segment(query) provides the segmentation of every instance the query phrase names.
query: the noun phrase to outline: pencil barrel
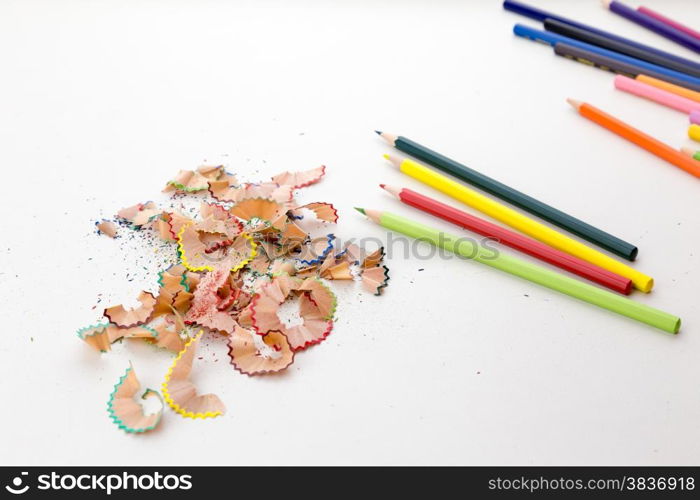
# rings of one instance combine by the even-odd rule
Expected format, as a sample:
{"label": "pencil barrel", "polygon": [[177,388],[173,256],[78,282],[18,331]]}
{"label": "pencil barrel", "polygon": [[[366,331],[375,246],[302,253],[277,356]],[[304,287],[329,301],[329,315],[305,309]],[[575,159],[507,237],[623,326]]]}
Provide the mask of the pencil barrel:
{"label": "pencil barrel", "polygon": [[401,170],[408,175],[489,216],[506,224],[515,229],[557,249],[630,279],[636,288],[644,292],[649,292],[653,287],[653,279],[634,269],[547,226],[516,211],[426,167],[406,158],[401,165]]}
{"label": "pencil barrel", "polygon": [[544,22],[544,26],[545,30],[583,42],[616,52],[693,76],[700,77],[700,66],[693,62],[688,60],[677,60],[680,58],[659,55],[658,53],[623,42],[553,19],[547,18]]}
{"label": "pencil barrel", "polygon": [[623,294],[628,295],[632,289],[632,284],[631,280],[549,246],[529,237],[517,233],[408,189],[402,189],[400,196],[402,202],[468,230],[495,240],[500,243],[531,256]]}
{"label": "pencil barrel", "polygon": [[443,232],[399,216],[384,212],[381,217],[380,223],[383,227],[426,242],[465,258],[470,259],[573,297],[673,334],[679,332],[681,320],[676,316],[645,305],[577,280],[568,277],[545,268],[502,253],[497,254],[473,241]]}
{"label": "pencil barrel", "polygon": [[[648,151],[674,165],[697,177],[700,177],[700,163],[643,132],[592,106],[584,103],[579,107],[579,113],[583,116]],[[696,125],[690,125],[697,127],[700,131],[700,127]],[[700,134],[697,139],[700,140]]]}
{"label": "pencil barrel", "polygon": [[700,41],[689,35],[644,13],[627,6],[620,2],[612,1],[608,7],[611,11],[629,20],[693,51],[700,53]]}
{"label": "pencil barrel", "polygon": [[677,85],[645,74],[640,74],[636,76],[636,80],[673,93],[677,95],[682,96],[700,103],[700,92],[695,91],[681,85]]}
{"label": "pencil barrel", "polygon": [[636,258],[638,251],[636,246],[550,206],[447,157],[404,137],[398,137],[394,144],[396,148],[445,172],[485,191],[580,237],[594,244],[626,259],[632,261]]}
{"label": "pencil barrel", "polygon": [[563,42],[557,42],[554,46],[554,51],[556,55],[563,56],[597,68],[631,77],[637,77],[638,75],[645,74],[658,80],[662,80],[671,84],[678,86],[683,86],[696,92],[700,91],[700,84],[691,82],[691,81],[643,67],[631,62],[627,62]]}
{"label": "pencil barrel", "polygon": [[509,10],[538,21],[543,22],[550,18],[567,24],[605,37],[609,39],[621,42],[658,55],[670,59],[677,60],[678,62],[694,64],[698,68],[700,68],[700,64],[664,51],[606,31],[563,17],[550,12],[544,11],[517,1],[509,0],[505,0],[503,4],[504,9]]}

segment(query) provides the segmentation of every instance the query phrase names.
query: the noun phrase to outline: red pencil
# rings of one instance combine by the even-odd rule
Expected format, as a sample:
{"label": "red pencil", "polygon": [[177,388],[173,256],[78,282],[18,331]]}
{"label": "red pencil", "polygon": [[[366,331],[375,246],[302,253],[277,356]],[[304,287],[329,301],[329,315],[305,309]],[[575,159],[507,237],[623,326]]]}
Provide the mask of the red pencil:
{"label": "red pencil", "polygon": [[604,286],[618,292],[629,295],[632,289],[632,280],[623,277],[571,255],[560,251],[538,241],[514,232],[472,215],[406,188],[398,188],[380,184],[383,189],[397,197],[402,202],[454,224],[492,239],[512,248]]}

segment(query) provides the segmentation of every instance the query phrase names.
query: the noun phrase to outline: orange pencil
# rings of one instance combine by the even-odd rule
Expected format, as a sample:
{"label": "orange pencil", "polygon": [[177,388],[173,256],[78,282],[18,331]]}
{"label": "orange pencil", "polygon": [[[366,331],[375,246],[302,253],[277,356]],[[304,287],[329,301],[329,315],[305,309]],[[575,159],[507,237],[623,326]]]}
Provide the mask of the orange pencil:
{"label": "orange pencil", "polygon": [[648,76],[640,74],[635,77],[636,80],[675,94],[695,101],[700,102],[700,92],[694,91],[690,89]]}
{"label": "orange pencil", "polygon": [[571,99],[566,99],[581,115],[590,120],[645,149],[655,155],[661,158],[695,176],[700,178],[700,162],[687,156],[675,149],[635,128],[589,104]]}

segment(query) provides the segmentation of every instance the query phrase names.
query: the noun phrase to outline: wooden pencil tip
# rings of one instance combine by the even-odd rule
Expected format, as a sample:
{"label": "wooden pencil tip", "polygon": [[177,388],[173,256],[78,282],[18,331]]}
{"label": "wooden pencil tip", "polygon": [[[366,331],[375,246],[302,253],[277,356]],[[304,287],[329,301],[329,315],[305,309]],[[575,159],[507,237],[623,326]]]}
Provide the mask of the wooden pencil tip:
{"label": "wooden pencil tip", "polygon": [[601,0],[603,7],[608,8],[610,7],[611,0]]}
{"label": "wooden pencil tip", "polygon": [[354,209],[364,215],[366,215],[366,213],[364,209],[365,208],[355,207],[354,208]]}
{"label": "wooden pencil tip", "polygon": [[381,135],[382,133],[381,131],[377,130],[375,130],[375,132],[377,135]]}
{"label": "wooden pencil tip", "polygon": [[398,168],[400,168],[402,163],[402,160],[396,157],[392,156],[388,154],[383,154],[384,158],[390,162],[393,165]]}
{"label": "wooden pencil tip", "polygon": [[400,195],[403,189],[383,184],[380,184],[380,187],[395,197],[400,199],[401,197]]}
{"label": "wooden pencil tip", "polygon": [[567,102],[573,107],[578,110],[582,104],[581,101],[576,100],[571,98],[567,98]]}
{"label": "wooden pencil tip", "polygon": [[680,151],[688,156],[693,157],[695,153],[695,152],[692,148],[688,147],[682,147],[681,146]]}
{"label": "wooden pencil tip", "polygon": [[397,136],[387,133],[380,131],[375,130],[376,133],[383,139],[388,143],[393,146],[395,146],[395,143],[397,139]]}

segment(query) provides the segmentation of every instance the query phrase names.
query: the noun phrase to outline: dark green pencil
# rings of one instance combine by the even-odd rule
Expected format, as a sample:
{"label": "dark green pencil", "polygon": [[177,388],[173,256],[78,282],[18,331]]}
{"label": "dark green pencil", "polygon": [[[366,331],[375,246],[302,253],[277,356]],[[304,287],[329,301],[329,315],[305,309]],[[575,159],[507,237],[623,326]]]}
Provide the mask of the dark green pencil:
{"label": "dark green pencil", "polygon": [[626,259],[632,261],[636,258],[638,251],[637,247],[627,242],[527,195],[466,166],[402,136],[395,136],[384,132],[376,131],[380,136],[397,149],[429,164],[459,179],[464,181],[576,235],[594,244]]}

